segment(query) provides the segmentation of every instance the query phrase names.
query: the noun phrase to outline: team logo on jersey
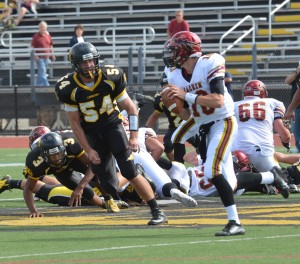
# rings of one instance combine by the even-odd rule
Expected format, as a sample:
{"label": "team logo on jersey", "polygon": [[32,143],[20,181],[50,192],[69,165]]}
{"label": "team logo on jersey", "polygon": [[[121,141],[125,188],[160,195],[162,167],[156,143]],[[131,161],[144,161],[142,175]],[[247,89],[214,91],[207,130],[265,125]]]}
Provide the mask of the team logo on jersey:
{"label": "team logo on jersey", "polygon": [[192,84],[191,84],[185,87],[184,86],[184,91],[187,92],[189,92],[203,88],[202,87],[201,82],[196,83]]}

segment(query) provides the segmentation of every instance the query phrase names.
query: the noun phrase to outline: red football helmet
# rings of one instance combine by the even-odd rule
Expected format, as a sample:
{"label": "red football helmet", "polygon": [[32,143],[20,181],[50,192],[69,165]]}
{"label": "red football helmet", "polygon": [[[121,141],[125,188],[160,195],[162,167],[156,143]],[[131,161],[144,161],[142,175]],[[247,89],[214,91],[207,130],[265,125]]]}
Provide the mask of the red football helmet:
{"label": "red football helmet", "polygon": [[30,149],[32,149],[32,145],[36,139],[40,138],[43,135],[49,132],[51,132],[51,131],[48,127],[44,126],[39,126],[35,127],[30,133],[29,138],[29,145]]}
{"label": "red football helmet", "polygon": [[234,167],[236,173],[240,171],[245,171],[243,172],[250,171],[251,171],[251,168],[249,160],[247,154],[242,151],[236,150],[238,151],[233,151],[232,155],[233,159]]}
{"label": "red football helmet", "polygon": [[249,81],[245,84],[243,89],[244,97],[249,96],[256,96],[262,98],[267,98],[268,93],[267,92],[266,85],[262,82],[258,80],[253,80]]}
{"label": "red football helmet", "polygon": [[193,56],[197,56],[201,55],[201,40],[195,33],[187,31],[182,31],[177,33],[171,38],[170,42],[165,45],[163,52],[163,58],[164,62],[167,67],[179,67],[189,58],[194,54],[196,54]]}

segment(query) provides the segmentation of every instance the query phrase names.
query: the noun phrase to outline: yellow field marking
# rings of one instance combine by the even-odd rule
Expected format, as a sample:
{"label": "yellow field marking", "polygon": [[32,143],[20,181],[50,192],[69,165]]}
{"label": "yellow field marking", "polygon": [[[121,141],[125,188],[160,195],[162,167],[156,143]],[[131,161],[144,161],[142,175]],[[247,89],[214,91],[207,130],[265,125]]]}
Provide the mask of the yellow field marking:
{"label": "yellow field marking", "polygon": [[[50,208],[49,212],[45,214],[45,218],[40,218],[32,219],[25,217],[23,212],[21,216],[1,216],[1,226],[70,226],[85,225],[108,226],[146,226],[150,218],[149,210],[142,207],[127,209],[118,214],[108,214],[99,209],[99,215],[92,207],[83,209],[56,209]],[[300,216],[299,218],[300,206],[297,204],[291,204],[268,206],[240,207],[238,210],[243,225],[300,225]],[[227,217],[224,208],[220,207],[216,208],[193,208],[195,209],[183,208],[175,209],[179,213],[174,215],[174,209],[169,208],[164,209],[169,218],[169,222],[168,226],[172,226],[177,227],[185,225],[191,226],[202,225],[224,225],[227,221]],[[67,212],[69,216],[62,215]]]}

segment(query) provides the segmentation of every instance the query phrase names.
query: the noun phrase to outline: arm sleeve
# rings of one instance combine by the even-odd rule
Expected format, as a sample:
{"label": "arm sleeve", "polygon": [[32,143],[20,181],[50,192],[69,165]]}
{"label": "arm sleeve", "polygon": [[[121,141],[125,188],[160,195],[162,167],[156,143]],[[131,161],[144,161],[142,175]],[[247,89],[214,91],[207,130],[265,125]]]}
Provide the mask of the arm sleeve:
{"label": "arm sleeve", "polygon": [[210,87],[211,93],[215,93],[224,95],[224,81],[223,77],[217,77],[213,79],[210,83]]}

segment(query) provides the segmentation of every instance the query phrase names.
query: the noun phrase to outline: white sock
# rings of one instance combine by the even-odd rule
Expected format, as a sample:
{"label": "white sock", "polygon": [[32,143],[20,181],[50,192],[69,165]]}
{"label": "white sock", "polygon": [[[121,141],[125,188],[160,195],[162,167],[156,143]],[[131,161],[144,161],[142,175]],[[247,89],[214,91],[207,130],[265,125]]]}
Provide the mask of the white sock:
{"label": "white sock", "polygon": [[272,173],[268,171],[269,172],[261,172],[262,178],[261,184],[272,184],[274,181],[274,177],[273,173]]}
{"label": "white sock", "polygon": [[240,224],[240,222],[237,211],[236,205],[235,204],[227,207],[225,207],[228,217],[229,220],[233,220],[236,221],[237,224]]}

